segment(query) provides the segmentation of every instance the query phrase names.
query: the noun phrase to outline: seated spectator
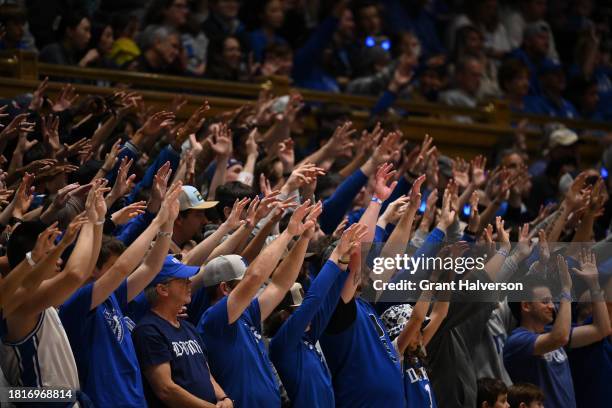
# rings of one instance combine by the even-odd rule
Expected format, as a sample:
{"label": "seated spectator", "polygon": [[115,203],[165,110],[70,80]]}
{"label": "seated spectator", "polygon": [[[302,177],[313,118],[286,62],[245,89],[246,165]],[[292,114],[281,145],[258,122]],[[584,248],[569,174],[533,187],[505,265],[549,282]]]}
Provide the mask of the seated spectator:
{"label": "seated spectator", "polygon": [[111,24],[95,23],[92,26],[90,43],[89,47],[91,50],[86,56],[85,66],[89,67],[108,68],[116,68],[116,66],[110,58],[110,56],[114,42],[113,29]]}
{"label": "seated spectator", "polygon": [[547,0],[519,0],[517,8],[509,9],[502,15],[502,21],[508,34],[512,49],[519,48],[523,43],[523,38],[525,27],[529,24],[536,23],[547,27],[547,31],[552,34],[549,37],[549,47],[547,57],[558,62],[559,58],[556,48],[554,38],[549,24],[544,20],[547,16]]}
{"label": "seated spectator", "polygon": [[84,67],[92,60],[92,56],[98,53],[96,50],[87,48],[91,38],[91,22],[88,16],[81,12],[75,11],[62,16],[57,32],[59,41],[45,46],[41,51],[39,57],[40,61],[54,64],[69,65],[76,65]]}
{"label": "seated spectator", "polygon": [[187,60],[187,72],[196,75],[203,75],[206,65],[206,55],[208,44],[208,39],[197,25],[191,24],[187,27],[189,12],[189,8],[187,0],[156,0],[151,2],[147,10],[144,20],[145,27],[152,25],[160,25],[169,27],[180,32],[183,56],[182,58]]}
{"label": "seated spectator", "polygon": [[140,27],[139,19],[133,15],[128,15],[118,14],[113,17],[112,23],[115,39],[109,56],[118,67],[126,68],[140,56],[141,51],[136,41],[137,34],[139,33]]}
{"label": "seated spectator", "polygon": [[602,38],[592,29],[580,35],[576,44],[573,57],[573,64],[569,66],[568,74],[570,78],[578,76],[595,80],[597,84],[597,90],[600,96],[612,93],[612,68],[606,54],[609,55],[609,51],[610,45],[602,42]]}
{"label": "seated spectator", "polygon": [[466,3],[465,8],[465,14],[460,14],[452,22],[448,32],[448,48],[453,49],[457,40],[456,38],[458,30],[465,25],[472,25],[481,30],[484,36],[484,48],[486,52],[491,58],[500,59],[508,52],[512,49],[506,30],[499,20],[497,0],[479,0]]}
{"label": "seated spectator", "polygon": [[603,110],[600,105],[597,80],[593,79],[588,80],[581,77],[576,77],[571,79],[567,91],[567,95],[568,99],[576,108],[580,117],[587,120],[596,121],[604,121],[605,119]]}
{"label": "seated spectator", "polygon": [[144,374],[147,402],[149,406],[185,406],[211,403],[218,407],[229,408],[233,407],[232,400],[215,380],[209,368],[206,346],[192,324],[178,317],[184,306],[191,302],[191,277],[198,273],[198,267],[184,265],[168,255],[165,267],[145,289],[145,294],[151,307],[150,311],[140,320],[133,333],[134,342],[140,365]]}
{"label": "seated spectator", "polygon": [[530,383],[516,383],[508,388],[508,402],[511,408],[543,408],[545,399],[544,394],[540,388]]}
{"label": "seated spectator", "polygon": [[211,43],[222,41],[226,36],[236,36],[244,47],[248,45],[248,35],[244,26],[238,17],[242,3],[238,0],[211,0],[209,3],[210,12],[208,17],[202,26],[205,34]]}
{"label": "seated spectator", "polygon": [[518,59],[524,63],[529,69],[530,75],[530,95],[540,95],[540,84],[538,80],[538,74],[542,66],[546,65],[555,64],[552,60],[547,57],[550,41],[552,35],[548,26],[539,22],[528,24],[525,28],[523,36],[523,42],[520,48],[515,49],[508,55],[512,58]]}
{"label": "seated spectator", "polygon": [[549,61],[541,66],[539,72],[538,80],[540,84],[540,95],[536,96],[532,95],[526,97],[525,102],[525,112],[562,118],[578,118],[578,113],[572,103],[562,97],[566,87],[566,77],[562,66],[557,63]]}
{"label": "seated spectator", "polygon": [[508,390],[505,384],[501,380],[492,378],[481,378],[478,380],[477,403],[477,408],[508,408],[513,407],[507,402]]}
{"label": "seated spectator", "polygon": [[353,74],[357,49],[357,44],[355,44],[355,24],[353,14],[350,8],[346,7],[341,13],[337,27],[333,33],[332,41],[325,49],[322,59],[322,64],[327,72],[335,78],[339,86],[343,87],[347,85]]}
{"label": "seated spectator", "polygon": [[179,33],[175,30],[171,28],[163,26],[149,26],[141,35],[140,47],[142,52],[132,69],[143,72],[165,74],[179,74],[184,72],[180,59],[180,42]]}
{"label": "seated spectator", "polygon": [[514,112],[525,112],[525,99],[529,92],[529,69],[524,63],[517,59],[509,58],[504,61],[499,69],[498,75],[499,87],[504,93],[504,99],[508,102],[510,109]]}
{"label": "seated spectator", "polygon": [[205,74],[206,78],[216,79],[238,81],[242,81],[247,80],[248,76],[247,69],[243,60],[242,47],[238,37],[232,36],[228,36],[218,42],[211,42],[209,45],[208,56],[210,61]]}
{"label": "seated spectator", "polygon": [[[383,53],[391,51],[391,39],[384,33],[383,22],[381,15],[380,6],[377,2],[369,0],[357,1],[353,8],[353,13],[355,17],[357,29],[356,36],[358,51],[355,69],[355,74],[361,76],[370,75],[377,72],[376,65],[372,60],[372,58],[376,59],[369,50],[376,49],[380,49]],[[377,63],[384,63],[377,60]]]}
{"label": "seated spectator", "polygon": [[483,68],[483,74],[478,92],[478,100],[497,97],[501,94],[497,82],[497,77],[498,73],[497,62],[486,55],[484,47],[484,38],[481,32],[475,26],[467,25],[460,28],[457,32],[456,37],[455,47],[451,61],[458,61],[466,57],[472,57],[480,61]]}
{"label": "seated spectator", "polygon": [[435,15],[431,11],[428,3],[422,1],[406,2],[399,0],[383,0],[385,23],[389,25],[391,32],[396,34],[405,31],[413,32],[418,38],[423,48],[422,55],[426,61],[432,61],[440,58],[445,59],[445,49],[440,38],[437,26],[438,22]]}
{"label": "seated spectator", "polygon": [[0,6],[0,24],[4,26],[5,33],[2,39],[0,39],[0,50],[13,49],[17,49],[27,51],[36,51],[36,47],[34,46],[33,39],[29,33],[27,27],[27,18],[26,11],[17,5],[11,4],[4,4]]}
{"label": "seated spectator", "polygon": [[261,74],[265,76],[269,76],[273,75],[282,76],[289,78],[291,74],[293,66],[293,50],[285,43],[273,43],[265,48],[261,69]]}
{"label": "seated spectator", "polygon": [[[439,101],[448,105],[473,108],[476,107],[479,101],[477,96],[479,90],[484,68],[478,60],[472,57],[468,57],[461,60],[457,61],[455,69],[454,80],[454,87],[439,94]],[[457,118],[458,120],[463,121],[469,118]]]}
{"label": "seated spectator", "polygon": [[284,11],[282,2],[279,0],[263,0],[257,3],[259,6],[256,12],[257,17],[259,21],[258,28],[249,34],[249,44],[256,62],[262,62],[264,58],[264,53],[267,47],[274,44],[283,44],[288,45],[287,41],[277,34],[277,30],[283,25],[284,19]]}
{"label": "seated spectator", "polygon": [[[569,274],[567,262],[562,255],[557,255],[556,261],[561,285],[560,302],[556,315],[551,291],[544,280],[535,278],[524,287],[531,295],[532,300],[527,302],[511,303],[511,309],[519,325],[509,337],[504,348],[504,361],[513,382],[527,382],[535,384],[544,390],[546,407],[559,408],[576,407],[575,393],[568,359],[565,349],[584,347],[602,339],[609,334],[610,324],[605,304],[602,300],[596,270],[590,254],[587,258],[581,257],[580,268],[574,268],[575,273],[586,280],[593,295],[597,294],[597,301],[593,298],[594,319],[592,324],[580,326],[571,329],[571,299],[572,279]],[[560,207],[561,215],[570,213],[576,205],[581,205],[575,196],[576,192],[570,189]]]}

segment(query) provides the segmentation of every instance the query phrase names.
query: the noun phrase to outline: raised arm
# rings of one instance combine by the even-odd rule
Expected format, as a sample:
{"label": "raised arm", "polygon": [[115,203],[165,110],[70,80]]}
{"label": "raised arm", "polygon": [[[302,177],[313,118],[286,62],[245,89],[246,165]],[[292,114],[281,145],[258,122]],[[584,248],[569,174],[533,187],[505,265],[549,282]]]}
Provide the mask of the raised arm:
{"label": "raised arm", "polygon": [[572,284],[571,279],[569,274],[567,262],[562,255],[557,255],[557,263],[561,284],[561,289],[564,296],[562,296],[556,318],[553,326],[550,332],[539,335],[535,341],[533,355],[543,355],[566,345],[569,340],[571,321],[571,303],[570,296]]}
{"label": "raised arm", "polygon": [[[291,227],[285,230],[268,246],[267,246],[248,268],[243,279],[229,295],[227,300],[228,318],[228,323],[231,324],[235,322],[249,305],[261,286],[270,275],[276,266],[285,249],[296,232],[296,228]],[[301,221],[306,216],[309,202],[305,202],[302,206],[298,207],[291,218],[293,224],[302,225]]]}
{"label": "raised arm", "polygon": [[572,333],[569,346],[575,348],[586,346],[601,340],[610,335],[610,322],[607,309],[602,290],[599,284],[599,276],[596,264],[596,259],[593,252],[583,251],[580,255],[580,269],[573,268],[573,271],[584,280],[588,287],[590,293],[593,311],[593,323],[591,324],[575,327]]}
{"label": "raised arm", "polygon": [[30,293],[27,301],[16,312],[22,315],[33,315],[41,312],[48,307],[60,305],[89,278],[93,270],[100,251],[103,225],[105,216],[105,206],[103,194],[106,189],[98,181],[90,191],[87,199],[86,208],[87,222],[83,225],[75,246],[62,272],[42,282],[38,289]]}
{"label": "raised arm", "polygon": [[[182,183],[179,181],[171,186],[167,194],[158,214],[159,221],[156,224],[162,223],[157,232],[154,245],[146,255],[143,261],[127,279],[127,292],[128,302],[135,298],[153,279],[162,268],[164,260],[167,256],[171,241],[173,226],[179,211],[179,196],[182,190]],[[138,260],[142,257],[138,255]],[[147,238],[150,244],[151,240]]]}
{"label": "raised arm", "polygon": [[261,320],[264,321],[282,300],[295,281],[301,269],[308,244],[313,235],[317,217],[320,215],[322,208],[322,203],[320,202],[312,208],[304,223],[290,223],[288,227],[295,235],[302,233],[300,238],[294,245],[289,253],[278,266],[273,274],[270,282],[258,298],[261,316]]}

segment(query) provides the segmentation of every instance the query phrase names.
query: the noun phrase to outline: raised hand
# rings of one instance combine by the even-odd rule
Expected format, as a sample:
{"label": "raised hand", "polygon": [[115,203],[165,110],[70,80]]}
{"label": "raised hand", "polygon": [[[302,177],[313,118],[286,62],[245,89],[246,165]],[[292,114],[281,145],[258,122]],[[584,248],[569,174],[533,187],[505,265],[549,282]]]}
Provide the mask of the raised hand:
{"label": "raised hand", "polygon": [[168,224],[172,224],[177,217],[180,209],[179,196],[182,190],[182,186],[183,186],[181,181],[177,181],[171,185],[165,195],[158,212],[157,217],[162,223]]}
{"label": "raised hand", "polygon": [[356,132],[356,129],[352,128],[352,122],[348,121],[337,127],[332,136],[325,145],[327,150],[330,157],[344,156],[350,153],[353,146],[353,143],[351,139],[352,135]]}
{"label": "raised hand", "polygon": [[476,188],[481,188],[486,182],[486,178],[485,169],[487,160],[483,155],[479,155],[472,159],[470,163],[471,171],[471,181]]}
{"label": "raised hand", "polygon": [[362,239],[364,238],[368,231],[368,227],[363,224],[355,223],[345,230],[341,237],[339,242],[334,251],[335,251],[338,256],[338,259],[345,259],[351,254],[358,249]]}
{"label": "raised hand", "polygon": [[13,209],[13,216],[17,218],[22,218],[29,208],[33,199],[34,189],[33,183],[34,181],[34,176],[31,174],[26,172],[23,177],[22,181],[17,190],[13,199],[14,206]]}
{"label": "raised hand", "polygon": [[171,112],[162,111],[154,114],[148,117],[143,125],[134,135],[132,142],[138,146],[147,145],[158,136],[161,131],[171,129],[175,123],[175,114]]}
{"label": "raised hand", "polygon": [[172,173],[171,165],[169,161],[165,163],[160,167],[154,177],[151,192],[151,197],[158,200],[162,200],[166,194],[170,177]]}
{"label": "raised hand", "polygon": [[568,190],[565,196],[565,202],[571,210],[575,210],[585,205],[587,201],[590,191],[589,187],[586,186],[586,179],[589,175],[585,172],[582,172],[577,176]]}
{"label": "raised hand", "polygon": [[459,187],[464,188],[468,187],[469,181],[469,164],[462,158],[457,157],[452,163],[452,172],[453,178]]}
{"label": "raised hand", "polygon": [[505,230],[504,227],[504,221],[501,216],[497,216],[496,219],[496,225],[497,239],[500,244],[508,246],[510,245],[509,235],[509,231]]}
{"label": "raised hand", "polygon": [[397,185],[397,181],[392,181],[391,184],[388,184],[393,178],[396,172],[393,168],[393,165],[389,163],[385,163],[379,167],[376,173],[375,179],[374,194],[379,200],[385,201],[391,194]]}
{"label": "raised hand", "polygon": [[548,243],[546,234],[544,230],[540,229],[538,232],[538,237],[539,253],[540,257],[539,259],[542,264],[547,264],[550,258],[550,249]]}
{"label": "raised hand", "polygon": [[[65,143],[63,144],[63,148],[58,152],[58,157],[64,158],[64,157],[68,158],[74,156],[78,156],[85,157],[93,155],[91,140],[86,138],[81,138],[75,143],[70,145]],[[83,163],[87,160],[83,160],[81,162]]]}
{"label": "raised hand", "polygon": [[472,233],[477,233],[479,229],[480,221],[480,215],[478,209],[479,197],[479,193],[475,190],[471,195],[469,201],[470,208],[471,210],[469,219],[468,224],[468,231]]}
{"label": "raised hand", "polygon": [[[252,222],[254,222],[253,226],[258,224],[261,220],[268,216],[273,209],[277,207],[279,203],[278,196],[280,194],[280,190],[275,190],[266,195],[261,200],[255,213]],[[293,200],[290,201],[293,202]]]}
{"label": "raised hand", "polygon": [[130,220],[145,212],[146,206],[146,201],[138,201],[124,207],[115,212],[111,215],[111,219],[113,223],[117,226],[124,225]]}
{"label": "raised hand", "polygon": [[29,114],[27,113],[21,113],[23,114],[16,115],[6,127],[0,133],[0,140],[3,139],[9,140],[20,134],[33,132],[34,130],[35,123],[27,121]]}
{"label": "raised hand", "polygon": [[332,234],[331,236],[333,240],[337,240],[340,239],[340,238],[347,228],[348,224],[348,218],[349,217],[345,216],[342,221],[336,228]]}
{"label": "raised hand", "polygon": [[31,252],[32,258],[35,263],[37,263],[48,254],[55,245],[54,244],[55,240],[61,233],[57,226],[58,226],[58,222],[54,222],[42,232],[39,234],[34,247]]}
{"label": "raised hand", "polygon": [[388,205],[384,212],[379,219],[379,223],[390,224],[397,224],[400,218],[405,212],[407,208],[407,205],[411,204],[410,196],[402,195]]}
{"label": "raised hand", "polygon": [[218,157],[230,157],[233,151],[232,136],[231,131],[226,124],[220,124],[215,130],[212,135],[210,139],[210,145],[212,149]]}
{"label": "raised hand", "polygon": [[52,104],[52,110],[55,112],[61,112],[71,107],[76,100],[77,100],[79,96],[76,92],[75,88],[70,84],[65,84],[62,88],[59,95],[57,100]]}
{"label": "raised hand", "polygon": [[83,225],[88,222],[88,219],[84,212],[82,212],[73,219],[65,230],[59,245],[63,247],[67,247],[73,244],[77,237],[78,233]]}
{"label": "raised hand", "polygon": [[46,116],[41,116],[41,125],[43,138],[44,142],[48,145],[52,152],[55,154],[60,151],[62,146],[60,142],[59,135],[59,117],[54,115],[50,115]]}
{"label": "raised hand", "polygon": [[534,245],[530,244],[529,224],[525,223],[519,230],[519,236],[517,248],[517,254],[520,260],[525,259],[530,254],[532,250]]}
{"label": "raised hand", "polygon": [[[409,200],[410,204],[408,208],[411,212],[416,213],[420,207],[421,203],[422,194],[421,193],[421,188],[426,179],[426,175],[420,175],[414,182],[409,193]],[[435,201],[432,205],[435,206]],[[436,193],[436,200],[437,198],[437,191]]]}
{"label": "raised hand", "polygon": [[116,179],[110,194],[113,198],[118,199],[128,194],[133,189],[135,182],[136,175],[134,174],[128,176],[129,169],[130,169],[133,163],[133,159],[129,159],[126,155],[122,160],[120,164]]}
{"label": "raised hand", "polygon": [[57,208],[62,208],[66,203],[71,196],[71,193],[78,189],[80,187],[79,183],[72,183],[65,186],[58,191],[53,201],[52,205]]}
{"label": "raised hand", "polygon": [[400,134],[396,132],[390,132],[387,136],[383,138],[381,143],[376,148],[372,156],[373,163],[377,168],[384,163],[389,162],[394,154],[397,152],[398,145],[400,140]]}
{"label": "raised hand", "polygon": [[447,187],[444,192],[442,206],[438,224],[438,228],[445,230],[452,224],[454,223],[456,216],[456,211],[452,207],[452,195],[453,193],[451,189]]}
{"label": "raised hand", "polygon": [[308,213],[309,213],[313,206],[310,205],[310,200],[307,200],[295,210],[290,219],[287,227],[287,231],[290,235],[295,236],[302,234],[305,230],[311,227],[313,223],[312,221],[305,222],[304,219]]}
{"label": "raised hand", "polygon": [[320,201],[313,206],[306,218],[305,221],[306,224],[311,225],[303,233],[302,235],[310,240],[314,235],[315,229],[316,223],[317,225],[317,220],[320,215],[322,211],[322,202]]}
{"label": "raised hand", "polygon": [[433,144],[433,139],[426,133],[421,146],[417,149],[418,154],[408,169],[409,172],[415,175],[419,175],[425,173],[430,157],[435,154],[436,148]]}
{"label": "raised hand", "polygon": [[231,211],[226,220],[225,223],[230,229],[232,231],[236,229],[242,225],[246,223],[246,221],[242,220],[242,214],[246,206],[251,200],[247,197],[240,200],[236,199],[231,210]]}
{"label": "raised hand", "polygon": [[32,99],[29,105],[28,109],[34,111],[39,111],[42,107],[44,100],[44,95],[46,91],[48,86],[48,82],[49,78],[47,77],[42,81],[40,82],[37,88],[33,93]]}
{"label": "raised hand", "polygon": [[325,173],[324,169],[321,168],[312,163],[305,162],[296,168],[295,168],[287,180],[284,187],[287,192],[292,192],[298,189],[304,185],[312,182],[312,179],[320,175],[324,175]]}
{"label": "raised hand", "polygon": [[101,169],[107,173],[111,171],[114,167],[118,156],[121,150],[121,144],[122,140],[118,138],[113,145],[111,149],[106,155],[103,165]]}
{"label": "raised hand", "polygon": [[426,203],[426,207],[422,217],[421,222],[419,225],[419,229],[428,233],[432,223],[433,223],[436,209],[436,205],[438,200],[438,189],[433,189],[427,198]]}
{"label": "raised hand", "polygon": [[176,136],[176,144],[180,146],[183,142],[190,134],[194,134],[198,132],[202,126],[205,120],[206,113],[210,108],[208,101],[204,100],[203,104],[197,109],[193,113],[188,120],[182,127],[178,129]]}
{"label": "raised hand", "polygon": [[572,286],[572,282],[571,277],[569,273],[567,261],[565,259],[562,254],[557,254],[557,264],[558,270],[562,291],[568,293],[571,291]]}
{"label": "raised hand", "polygon": [[594,253],[584,248],[579,255],[580,268],[572,268],[572,270],[586,282],[589,287],[595,286],[598,284],[599,274],[597,267],[596,258]]}

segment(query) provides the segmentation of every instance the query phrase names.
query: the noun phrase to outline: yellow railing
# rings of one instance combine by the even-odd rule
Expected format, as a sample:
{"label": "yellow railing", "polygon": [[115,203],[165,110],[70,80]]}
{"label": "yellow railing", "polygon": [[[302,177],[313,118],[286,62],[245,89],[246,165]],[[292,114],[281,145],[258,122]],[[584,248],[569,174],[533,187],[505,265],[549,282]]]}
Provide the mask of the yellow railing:
{"label": "yellow railing", "polygon": [[[212,109],[209,114],[214,115],[240,106],[257,98],[265,80],[277,95],[287,93],[291,88],[289,83],[281,78],[263,78],[257,83],[244,83],[104,69],[85,68],[38,63],[35,54],[18,51],[0,52],[0,94],[5,97],[33,91],[39,79],[47,76],[51,78],[68,79],[74,82],[80,94],[110,94],[116,91],[116,87],[130,87],[141,90],[146,102],[162,107],[167,106],[174,95],[181,92],[187,96],[188,104],[183,114],[188,114],[200,104],[204,95],[210,101]],[[439,148],[446,154],[470,157],[480,153],[513,134],[511,123],[526,118],[533,124],[542,124],[553,120],[578,129],[589,129],[612,132],[612,124],[572,120],[562,120],[539,116],[511,114],[506,104],[501,101],[494,101],[476,109],[462,108],[430,103],[418,103],[403,100],[397,101],[396,106],[415,114],[401,120],[400,126],[409,139],[420,140],[425,132],[434,137]],[[323,103],[330,102],[340,104],[352,109],[352,119],[360,127],[368,120],[369,112],[376,102],[376,98],[371,97],[321,92],[298,88],[307,102]],[[587,138],[587,143],[581,146],[583,155],[590,161],[596,161],[600,153],[598,142],[594,139]],[[527,137],[528,149],[537,153],[541,147],[541,135],[531,130]],[[451,118],[458,115],[471,117],[475,123],[467,124],[455,122]],[[49,90],[52,94],[60,89],[61,83],[51,82]],[[92,85],[99,80],[114,84],[111,88]]]}

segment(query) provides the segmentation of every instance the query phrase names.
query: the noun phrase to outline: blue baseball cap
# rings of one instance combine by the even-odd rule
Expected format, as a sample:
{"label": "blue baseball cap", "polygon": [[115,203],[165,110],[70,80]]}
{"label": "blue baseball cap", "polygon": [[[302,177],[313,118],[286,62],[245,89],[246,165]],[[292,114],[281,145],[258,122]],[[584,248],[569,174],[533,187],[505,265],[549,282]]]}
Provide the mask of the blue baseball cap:
{"label": "blue baseball cap", "polygon": [[161,270],[148,286],[153,286],[171,279],[184,279],[189,278],[197,274],[200,268],[201,267],[186,265],[171,255],[167,255]]}

